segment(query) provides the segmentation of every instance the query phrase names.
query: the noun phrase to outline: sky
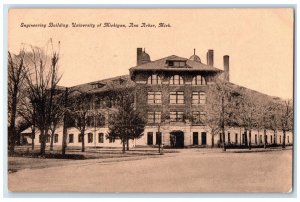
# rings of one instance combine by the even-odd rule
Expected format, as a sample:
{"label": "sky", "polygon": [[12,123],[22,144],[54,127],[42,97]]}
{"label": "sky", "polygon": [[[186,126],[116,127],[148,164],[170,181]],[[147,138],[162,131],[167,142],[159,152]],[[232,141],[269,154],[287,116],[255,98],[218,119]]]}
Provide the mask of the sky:
{"label": "sky", "polygon": [[[71,86],[117,76],[129,74],[128,69],[136,65],[136,47],[145,48],[151,59],[156,60],[171,55],[189,58],[193,53],[194,48],[203,63],[206,63],[206,53],[208,49],[214,49],[214,66],[223,70],[223,55],[230,55],[230,81],[234,83],[266,94],[283,98],[293,98],[293,9],[255,9],[13,9],[9,10],[8,50],[16,54],[23,47],[35,46],[45,47],[51,37],[53,41],[54,49],[58,49],[58,41],[60,41],[60,55],[59,68],[63,76],[60,82],[61,86]],[[68,24],[68,28],[62,27],[22,27],[21,24],[46,24],[51,23],[59,23]],[[153,24],[157,27],[140,27],[128,28],[129,23],[139,24],[146,23]],[[103,27],[104,22],[120,24],[125,24],[127,28]],[[71,27],[71,23],[86,24],[95,24],[95,28]],[[171,27],[158,27],[159,23],[170,24]],[[101,23],[101,27],[96,26]]]}

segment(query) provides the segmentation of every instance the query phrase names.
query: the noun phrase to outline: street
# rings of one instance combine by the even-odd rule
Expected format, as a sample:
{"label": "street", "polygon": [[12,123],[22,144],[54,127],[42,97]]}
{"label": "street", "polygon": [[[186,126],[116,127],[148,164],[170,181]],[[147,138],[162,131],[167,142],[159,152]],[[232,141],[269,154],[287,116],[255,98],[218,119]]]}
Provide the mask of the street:
{"label": "street", "polygon": [[9,191],[26,192],[287,192],[291,191],[292,181],[292,150],[261,152],[237,153],[229,152],[224,153],[218,149],[214,150],[206,149],[183,149],[178,153],[171,153],[151,158],[137,159],[124,161],[106,162],[102,162],[98,159],[86,160],[78,160],[77,163],[67,163],[63,166],[38,169],[25,169],[8,175],[9,187]]}

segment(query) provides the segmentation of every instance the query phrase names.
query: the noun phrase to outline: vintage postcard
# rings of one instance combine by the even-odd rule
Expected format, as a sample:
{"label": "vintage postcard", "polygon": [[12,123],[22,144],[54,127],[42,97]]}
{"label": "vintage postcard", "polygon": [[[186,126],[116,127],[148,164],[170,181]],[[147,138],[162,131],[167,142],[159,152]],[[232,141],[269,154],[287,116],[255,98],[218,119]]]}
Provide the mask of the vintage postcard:
{"label": "vintage postcard", "polygon": [[10,192],[77,192],[192,193],[291,193],[293,189],[293,126],[294,10],[288,8],[188,9],[115,9],[111,8],[75,9],[10,8],[8,16],[8,48],[7,61],[8,101],[7,106],[8,150],[8,188]]}

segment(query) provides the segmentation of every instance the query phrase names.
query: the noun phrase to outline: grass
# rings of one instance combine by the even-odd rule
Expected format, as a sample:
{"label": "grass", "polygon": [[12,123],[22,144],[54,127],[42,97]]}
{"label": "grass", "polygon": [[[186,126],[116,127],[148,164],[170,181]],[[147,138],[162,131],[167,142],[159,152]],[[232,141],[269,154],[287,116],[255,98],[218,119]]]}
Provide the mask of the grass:
{"label": "grass", "polygon": [[[87,147],[85,152],[81,152],[81,147],[69,147],[66,152],[64,156],[61,153],[61,147],[54,147],[52,152],[48,146],[46,149],[46,155],[41,156],[39,152],[40,147],[35,147],[35,150],[32,151],[30,146],[19,146],[15,148],[15,154],[8,157],[8,173],[16,172],[22,169],[34,169],[43,168],[47,167],[60,166],[81,160],[98,159],[101,161],[115,161],[135,159],[139,159],[153,157],[159,157],[158,149],[152,148],[135,148],[130,150],[125,153],[122,152],[121,148],[107,148],[91,147]],[[164,153],[173,153],[179,151],[171,150],[164,150]]]}

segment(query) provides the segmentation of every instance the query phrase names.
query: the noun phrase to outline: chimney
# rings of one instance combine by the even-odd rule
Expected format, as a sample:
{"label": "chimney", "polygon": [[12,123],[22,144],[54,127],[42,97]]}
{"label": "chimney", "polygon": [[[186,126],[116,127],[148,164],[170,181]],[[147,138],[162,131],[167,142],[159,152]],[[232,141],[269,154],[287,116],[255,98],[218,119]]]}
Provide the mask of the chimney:
{"label": "chimney", "polygon": [[142,55],[143,51],[142,48],[137,48],[137,65],[141,65],[142,63]]}
{"label": "chimney", "polygon": [[214,65],[214,51],[211,49],[209,49],[207,53],[207,65],[212,66]]}
{"label": "chimney", "polygon": [[229,56],[228,55],[224,55],[223,57],[224,67],[224,80],[228,82],[229,82]]}

